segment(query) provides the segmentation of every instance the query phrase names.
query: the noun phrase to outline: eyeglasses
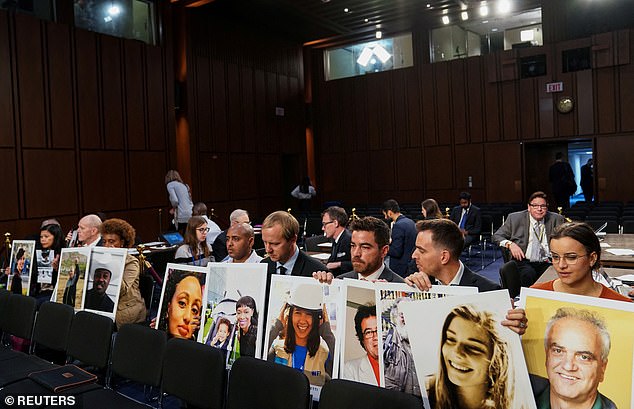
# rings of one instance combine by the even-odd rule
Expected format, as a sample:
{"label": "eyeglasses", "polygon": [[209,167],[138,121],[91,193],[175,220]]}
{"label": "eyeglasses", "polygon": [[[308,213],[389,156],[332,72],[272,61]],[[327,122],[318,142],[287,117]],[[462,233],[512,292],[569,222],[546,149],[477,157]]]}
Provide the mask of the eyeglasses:
{"label": "eyeglasses", "polygon": [[328,225],[329,224],[334,223],[334,220],[326,222],[322,222],[322,227],[324,227]]}
{"label": "eyeglasses", "polygon": [[373,329],[375,330],[370,329],[366,329],[362,334],[365,339],[370,339],[374,337],[374,336],[378,336],[378,329]]}
{"label": "eyeglasses", "polygon": [[575,253],[568,253],[561,256],[553,252],[549,258],[550,260],[553,264],[558,264],[562,258],[565,260],[566,264],[571,265],[572,265],[576,264],[579,259],[588,256],[588,254],[583,255],[579,255]]}
{"label": "eyeglasses", "polygon": [[196,229],[197,231],[202,233],[206,233],[210,231],[210,228],[206,227],[208,228],[198,228]]}
{"label": "eyeglasses", "polygon": [[541,209],[548,209],[548,205],[531,204],[529,204],[530,207],[534,209],[540,208]]}

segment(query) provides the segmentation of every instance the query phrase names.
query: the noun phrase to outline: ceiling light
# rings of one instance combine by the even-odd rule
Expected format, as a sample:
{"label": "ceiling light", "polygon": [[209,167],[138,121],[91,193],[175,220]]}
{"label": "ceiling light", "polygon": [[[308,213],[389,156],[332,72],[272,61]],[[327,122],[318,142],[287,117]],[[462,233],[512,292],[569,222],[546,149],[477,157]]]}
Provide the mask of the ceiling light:
{"label": "ceiling light", "polygon": [[358,64],[364,67],[366,67],[371,58],[373,54],[372,50],[366,46],[362,51],[357,61]]}
{"label": "ceiling light", "polygon": [[366,18],[365,17],[364,22],[368,23],[366,22],[369,22],[369,20],[370,19]]}
{"label": "ceiling light", "polygon": [[449,24],[450,20],[448,16],[446,15],[442,17],[442,21],[445,25]]}
{"label": "ceiling light", "polygon": [[461,17],[463,21],[464,21],[468,20],[469,16],[467,11],[463,11],[462,13],[461,11]]}
{"label": "ceiling light", "polygon": [[527,30],[521,30],[520,33],[520,40],[523,42],[529,41],[533,41],[534,39],[534,31],[531,29]]}
{"label": "ceiling light", "polygon": [[497,32],[498,30],[498,28],[492,28],[491,31],[493,32]]}
{"label": "ceiling light", "polygon": [[483,1],[481,4],[479,11],[481,16],[483,16],[483,17],[488,15],[489,11],[486,1]]}
{"label": "ceiling light", "polygon": [[498,0],[497,5],[497,9],[498,13],[502,14],[506,14],[510,12],[511,8],[511,2],[508,0]]}
{"label": "ceiling light", "polygon": [[104,19],[105,22],[107,23],[112,21],[112,17],[108,16],[105,16]]}
{"label": "ceiling light", "polygon": [[377,39],[381,39],[382,37],[382,32],[378,30],[377,30],[375,34],[375,36]]}
{"label": "ceiling light", "polygon": [[380,45],[378,45],[374,47],[373,52],[381,61],[383,63],[387,62],[391,57],[391,56],[387,50]]}
{"label": "ceiling light", "polygon": [[349,9],[348,8],[344,8],[344,12],[347,13],[349,12]]}
{"label": "ceiling light", "polygon": [[482,23],[485,24],[489,23],[489,21],[487,20],[483,20]]}
{"label": "ceiling light", "polygon": [[118,15],[121,11],[119,6],[113,4],[112,6],[108,8],[108,14],[112,16],[114,16]]}
{"label": "ceiling light", "polygon": [[376,28],[379,29],[381,28],[381,24],[376,24]]}
{"label": "ceiling light", "polygon": [[431,4],[426,4],[426,7],[429,8],[431,7]]}
{"label": "ceiling light", "polygon": [[463,11],[467,10],[468,8],[467,4],[463,2],[459,2],[460,4],[460,9]]}

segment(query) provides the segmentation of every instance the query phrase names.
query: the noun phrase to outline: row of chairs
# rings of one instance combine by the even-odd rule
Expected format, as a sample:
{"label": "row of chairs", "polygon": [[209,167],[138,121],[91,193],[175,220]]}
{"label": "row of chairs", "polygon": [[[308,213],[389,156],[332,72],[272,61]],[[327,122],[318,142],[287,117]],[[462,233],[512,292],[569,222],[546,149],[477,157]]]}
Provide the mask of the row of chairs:
{"label": "row of chairs", "polygon": [[[189,340],[167,338],[166,333],[142,325],[126,324],[114,335],[112,319],[85,311],[75,313],[71,306],[50,302],[44,303],[37,312],[35,298],[12,294],[2,290],[0,294],[0,327],[4,347],[0,351],[0,399],[15,395],[50,396],[53,392],[28,377],[30,373],[53,369],[64,363],[75,363],[98,376],[97,383],[87,384],[60,392],[61,395],[73,395],[85,408],[140,408],[169,406],[169,399],[182,401],[190,408],[225,409],[251,408],[274,409],[308,409],[311,405],[309,381],[303,373],[285,366],[247,357],[239,358],[228,373],[225,369],[225,356],[221,350]],[[345,380],[332,380],[323,388],[320,405],[322,409],[363,407],[376,409],[391,405],[402,408],[423,408],[420,400],[410,395]],[[120,393],[126,381],[143,387],[145,392],[139,401]],[[13,336],[29,340],[31,345],[26,353],[13,350],[6,345]],[[64,359],[44,358],[44,352],[62,354]]]}

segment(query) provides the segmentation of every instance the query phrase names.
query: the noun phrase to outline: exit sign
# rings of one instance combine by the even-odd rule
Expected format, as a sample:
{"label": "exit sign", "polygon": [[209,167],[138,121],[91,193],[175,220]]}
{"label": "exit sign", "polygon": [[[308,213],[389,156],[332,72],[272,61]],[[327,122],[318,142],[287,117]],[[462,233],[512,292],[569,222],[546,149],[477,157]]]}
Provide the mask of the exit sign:
{"label": "exit sign", "polygon": [[551,83],[547,83],[546,86],[546,92],[549,93],[562,92],[563,90],[563,82],[555,82]]}

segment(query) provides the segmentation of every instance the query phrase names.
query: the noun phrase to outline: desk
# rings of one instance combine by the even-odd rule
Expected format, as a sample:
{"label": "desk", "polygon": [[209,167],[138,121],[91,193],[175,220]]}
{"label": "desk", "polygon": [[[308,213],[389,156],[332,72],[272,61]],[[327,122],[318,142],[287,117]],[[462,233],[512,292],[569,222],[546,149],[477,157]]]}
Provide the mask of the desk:
{"label": "desk", "polygon": [[[602,247],[601,262],[604,267],[612,267],[629,268],[634,269],[634,256],[620,256],[614,255],[605,250],[612,248],[617,248],[630,249],[634,250],[634,234],[607,234],[602,239],[602,243],[606,243],[610,245],[610,247]],[[633,273],[631,271],[627,273]]]}
{"label": "desk", "polygon": [[[551,265],[540,277],[535,283],[541,283],[553,280],[558,278],[555,268]],[[618,277],[627,274],[632,274],[632,270],[628,269],[620,268],[604,268],[604,271],[611,277]]]}

